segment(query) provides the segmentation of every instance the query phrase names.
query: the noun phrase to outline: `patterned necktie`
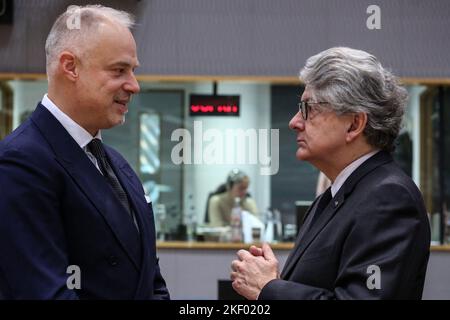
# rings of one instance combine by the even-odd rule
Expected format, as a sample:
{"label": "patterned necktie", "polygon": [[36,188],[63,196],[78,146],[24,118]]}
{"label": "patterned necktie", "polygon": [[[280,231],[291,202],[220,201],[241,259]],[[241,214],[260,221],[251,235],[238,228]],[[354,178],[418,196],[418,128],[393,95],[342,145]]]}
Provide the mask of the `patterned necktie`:
{"label": "patterned necktie", "polygon": [[133,216],[128,198],[126,193],[122,187],[118,179],[110,165],[106,156],[101,140],[94,138],[88,145],[88,149],[96,158],[100,169],[106,179],[108,183],[119,200],[128,213]]}

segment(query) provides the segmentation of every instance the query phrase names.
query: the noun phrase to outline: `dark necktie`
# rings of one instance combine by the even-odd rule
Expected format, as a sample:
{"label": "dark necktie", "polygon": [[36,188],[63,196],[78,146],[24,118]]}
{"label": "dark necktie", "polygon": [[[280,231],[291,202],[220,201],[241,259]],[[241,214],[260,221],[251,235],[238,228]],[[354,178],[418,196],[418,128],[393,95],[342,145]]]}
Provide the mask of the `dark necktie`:
{"label": "dark necktie", "polygon": [[332,199],[331,187],[329,187],[322,195],[317,206],[311,221],[309,228],[313,227],[312,226],[317,220]]}
{"label": "dark necktie", "polygon": [[114,172],[109,163],[104,149],[101,140],[94,138],[88,145],[88,149],[95,157],[97,159],[98,165],[105,178],[115,194],[123,206],[130,215],[133,216],[127,195]]}
{"label": "dark necktie", "polygon": [[312,227],[313,225],[332,199],[331,188],[330,186],[321,196],[321,197],[318,201],[317,205],[315,206],[315,210],[311,211],[305,219],[304,223],[301,227],[298,234],[297,238],[297,242],[299,242],[304,236]]}
{"label": "dark necktie", "polygon": [[317,205],[309,213],[306,217],[304,223],[300,228],[297,237],[295,245],[294,250],[292,250],[288,258],[281,274],[281,278],[282,276],[283,280],[286,276],[286,267],[290,264],[292,260],[303,245],[302,242],[304,238],[312,228],[314,224],[330,202],[332,200],[331,187],[329,187],[321,196],[321,197],[318,201]]}

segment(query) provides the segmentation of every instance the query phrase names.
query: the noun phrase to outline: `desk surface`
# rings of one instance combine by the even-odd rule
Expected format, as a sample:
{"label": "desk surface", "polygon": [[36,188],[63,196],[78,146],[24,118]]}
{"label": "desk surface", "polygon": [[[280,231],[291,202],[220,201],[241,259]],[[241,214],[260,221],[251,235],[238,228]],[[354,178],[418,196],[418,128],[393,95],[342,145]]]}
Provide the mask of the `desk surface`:
{"label": "desk surface", "polygon": [[[230,250],[228,249],[236,250],[244,248],[248,248],[251,244],[241,243],[231,243],[209,242],[197,242],[175,241],[170,241],[166,242],[157,242],[157,248],[160,249],[217,249]],[[275,250],[292,250],[294,243],[290,242],[285,243],[275,243],[270,245]],[[443,251],[450,252],[450,245],[436,246],[434,245],[430,247],[432,251]]]}
{"label": "desk surface", "polygon": [[[236,243],[214,242],[197,242],[175,241],[169,241],[165,242],[157,242],[157,248],[160,249],[225,249],[223,250],[231,249],[236,250],[244,248],[249,248],[251,244],[243,243]],[[277,243],[271,244],[271,247],[276,250],[289,250],[293,248],[294,243],[288,242],[290,243]],[[259,243],[255,245],[260,245]]]}

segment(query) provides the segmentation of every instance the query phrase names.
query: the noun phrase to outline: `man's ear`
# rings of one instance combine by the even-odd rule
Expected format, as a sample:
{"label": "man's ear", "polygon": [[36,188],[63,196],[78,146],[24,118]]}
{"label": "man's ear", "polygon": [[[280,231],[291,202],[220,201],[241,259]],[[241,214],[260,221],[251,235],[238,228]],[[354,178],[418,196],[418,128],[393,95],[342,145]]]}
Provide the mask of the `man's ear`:
{"label": "man's ear", "polygon": [[75,81],[78,79],[79,73],[79,61],[74,54],[68,51],[64,51],[60,54],[59,59],[59,64],[62,75],[71,81]]}
{"label": "man's ear", "polygon": [[346,140],[347,142],[351,142],[357,138],[358,136],[362,135],[367,123],[367,114],[365,113],[356,113],[349,116],[351,121],[348,128],[346,135]]}

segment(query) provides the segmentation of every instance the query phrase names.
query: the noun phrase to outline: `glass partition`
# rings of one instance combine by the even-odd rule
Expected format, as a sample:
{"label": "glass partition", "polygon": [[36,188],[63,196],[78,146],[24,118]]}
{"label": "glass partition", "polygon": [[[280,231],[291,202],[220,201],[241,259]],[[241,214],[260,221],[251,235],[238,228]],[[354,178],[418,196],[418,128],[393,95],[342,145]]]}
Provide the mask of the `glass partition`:
{"label": "glass partition", "polygon": [[[296,144],[295,135],[288,127],[288,122],[297,111],[297,100],[303,89],[300,84],[273,84],[265,82],[237,81],[218,81],[216,94],[240,96],[240,115],[231,117],[196,115],[190,113],[189,99],[191,94],[214,95],[214,84],[210,82],[174,82],[166,83],[154,81],[140,83],[142,91],[134,97],[123,125],[102,132],[105,142],[119,151],[127,160],[139,176],[145,191],[154,208],[156,226],[159,240],[227,240],[227,236],[211,236],[211,230],[205,215],[209,195],[226,182],[227,174],[237,167],[249,176],[248,192],[256,203],[257,215],[265,226],[271,221],[275,221],[273,229],[278,241],[293,241],[300,218],[316,195],[320,172],[309,164],[295,159]],[[450,162],[450,86],[418,85],[407,85],[410,96],[403,129],[398,140],[394,157],[407,174],[416,182],[423,194],[430,219],[433,243],[449,242]],[[28,117],[47,90],[46,81],[4,80],[0,82],[0,139],[10,132]],[[253,235],[265,236],[253,230]],[[251,152],[256,152],[253,158]]]}

